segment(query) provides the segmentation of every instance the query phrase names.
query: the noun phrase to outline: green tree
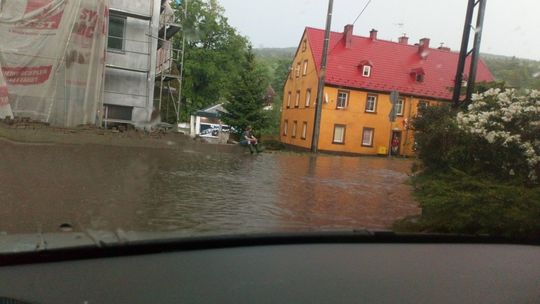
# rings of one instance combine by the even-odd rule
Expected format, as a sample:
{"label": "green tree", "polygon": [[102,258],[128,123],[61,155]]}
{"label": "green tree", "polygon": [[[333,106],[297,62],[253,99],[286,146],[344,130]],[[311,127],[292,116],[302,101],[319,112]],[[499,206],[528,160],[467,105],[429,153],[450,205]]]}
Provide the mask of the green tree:
{"label": "green tree", "polygon": [[496,79],[501,80],[506,82],[507,86],[514,88],[535,89],[540,89],[540,62],[532,60],[513,57],[500,56],[498,55],[482,54],[483,59],[492,72]]}
{"label": "green tree", "polygon": [[[246,59],[244,55],[248,47],[248,40],[237,33],[236,29],[229,25],[223,9],[216,0],[191,0],[183,2],[176,12],[181,22],[183,29],[174,39],[174,47],[180,50],[183,36],[186,38],[182,92],[181,120],[186,120],[192,112],[223,101],[234,85],[234,79],[241,71],[241,64]],[[187,18],[183,19],[183,12],[187,2]]]}
{"label": "green tree", "polygon": [[540,233],[540,184],[538,178],[540,174],[540,107],[538,103],[540,92],[532,91],[501,90],[492,88],[481,94],[473,96],[473,102],[466,108],[458,110],[450,107],[428,107],[413,122],[418,150],[418,157],[422,161],[412,180],[415,190],[414,194],[422,209],[421,217],[412,221],[408,219],[398,223],[395,228],[399,230],[464,233],[475,233],[517,237],[538,237]]}
{"label": "green tree", "polygon": [[273,67],[274,65],[274,70],[272,82],[272,86],[276,92],[280,102],[283,98],[283,90],[289,71],[291,64],[292,59],[279,59],[274,62]]}
{"label": "green tree", "polygon": [[224,107],[227,113],[222,113],[222,118],[225,123],[235,128],[238,132],[242,132],[249,124],[256,130],[260,130],[266,127],[267,115],[263,110],[264,104],[264,97],[265,91],[268,81],[263,69],[256,64],[254,55],[250,47],[245,54],[241,64],[241,73],[233,77],[234,85],[229,94],[228,101]]}

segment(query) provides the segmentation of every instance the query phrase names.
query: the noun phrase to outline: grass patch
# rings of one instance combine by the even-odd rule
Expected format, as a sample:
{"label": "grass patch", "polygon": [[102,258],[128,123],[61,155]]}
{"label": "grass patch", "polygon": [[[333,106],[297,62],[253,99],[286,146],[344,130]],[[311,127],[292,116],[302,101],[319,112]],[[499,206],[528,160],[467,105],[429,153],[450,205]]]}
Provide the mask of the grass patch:
{"label": "grass patch", "polygon": [[394,230],[405,232],[427,232],[477,234],[486,234],[495,236],[529,238],[540,238],[540,187],[528,187],[518,183],[504,182],[486,177],[473,176],[458,170],[450,170],[449,172],[440,174],[434,173],[423,173],[413,178],[414,195],[423,211],[421,217],[407,218],[394,224]]}

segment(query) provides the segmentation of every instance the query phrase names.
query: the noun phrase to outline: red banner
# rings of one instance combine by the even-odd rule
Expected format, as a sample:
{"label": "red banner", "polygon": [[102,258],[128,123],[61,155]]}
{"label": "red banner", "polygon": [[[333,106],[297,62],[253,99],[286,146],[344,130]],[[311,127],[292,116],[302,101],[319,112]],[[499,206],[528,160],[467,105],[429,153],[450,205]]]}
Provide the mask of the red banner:
{"label": "red banner", "polygon": [[[55,13],[51,13],[49,9],[45,9],[40,16],[36,17],[39,21],[32,22],[24,25],[23,28],[34,29],[38,30],[42,29],[45,30],[58,29],[64,11],[63,8],[59,12]],[[26,9],[25,14],[29,13],[42,8],[50,4],[53,0],[28,0]]]}
{"label": "red banner", "polygon": [[13,85],[32,85],[41,84],[47,81],[50,77],[52,69],[51,65],[47,66],[29,67],[2,67],[2,72],[5,78],[7,83]]}
{"label": "red banner", "polygon": [[8,104],[9,103],[8,98],[8,90],[7,86],[0,86],[0,106],[3,106]]}

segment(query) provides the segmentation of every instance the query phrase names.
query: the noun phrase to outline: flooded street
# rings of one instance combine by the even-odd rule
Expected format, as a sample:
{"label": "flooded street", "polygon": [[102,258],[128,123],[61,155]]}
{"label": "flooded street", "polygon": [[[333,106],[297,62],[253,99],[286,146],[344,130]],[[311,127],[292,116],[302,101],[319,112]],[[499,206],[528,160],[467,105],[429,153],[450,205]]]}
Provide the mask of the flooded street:
{"label": "flooded street", "polygon": [[410,186],[405,184],[411,164],[409,160],[366,157],[310,156],[306,154],[280,153],[265,153],[253,156],[236,147],[222,147],[191,143],[175,149],[161,149],[86,145],[30,144],[0,142],[0,232],[9,233],[58,231],[59,224],[69,223],[77,230],[180,231],[189,235],[204,233],[230,233],[335,229],[389,228],[395,220],[420,212],[410,193]]}

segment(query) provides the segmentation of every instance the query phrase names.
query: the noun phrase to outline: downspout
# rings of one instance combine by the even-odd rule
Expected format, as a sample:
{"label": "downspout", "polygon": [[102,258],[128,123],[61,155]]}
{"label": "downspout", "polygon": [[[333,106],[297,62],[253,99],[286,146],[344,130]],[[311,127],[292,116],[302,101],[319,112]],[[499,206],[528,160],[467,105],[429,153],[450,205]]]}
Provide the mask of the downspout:
{"label": "downspout", "polygon": [[[405,130],[405,141],[404,146],[407,147],[409,143],[409,129],[411,121],[411,115],[413,104],[413,97],[412,95],[408,98],[410,98],[408,113],[407,118],[408,124],[406,129]],[[411,149],[410,149],[411,151],[413,150]]]}

